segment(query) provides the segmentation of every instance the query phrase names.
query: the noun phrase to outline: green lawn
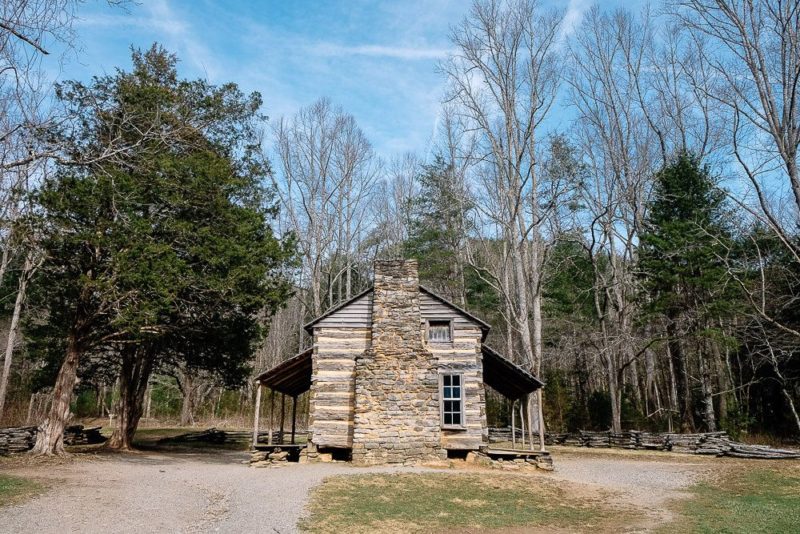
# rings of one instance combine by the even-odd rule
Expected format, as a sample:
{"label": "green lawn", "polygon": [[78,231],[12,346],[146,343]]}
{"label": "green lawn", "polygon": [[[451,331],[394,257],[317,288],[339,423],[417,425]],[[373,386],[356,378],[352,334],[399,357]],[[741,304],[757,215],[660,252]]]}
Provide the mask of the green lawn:
{"label": "green lawn", "polygon": [[546,527],[573,530],[593,530],[606,531],[613,522],[618,525],[634,515],[631,510],[613,509],[603,504],[598,496],[577,496],[567,488],[558,486],[544,477],[501,474],[399,474],[342,476],[329,478],[313,493],[308,517],[299,526],[309,532],[440,532],[470,529],[489,529]]}
{"label": "green lawn", "polygon": [[16,503],[30,495],[41,489],[40,485],[32,481],[26,479],[4,475],[0,475],[0,506]]}
{"label": "green lawn", "polygon": [[750,462],[741,464],[740,468],[722,476],[721,480],[699,484],[692,489],[693,497],[679,505],[680,519],[664,528],[664,532],[775,534],[800,532],[800,467],[797,462],[775,463],[766,465]]}

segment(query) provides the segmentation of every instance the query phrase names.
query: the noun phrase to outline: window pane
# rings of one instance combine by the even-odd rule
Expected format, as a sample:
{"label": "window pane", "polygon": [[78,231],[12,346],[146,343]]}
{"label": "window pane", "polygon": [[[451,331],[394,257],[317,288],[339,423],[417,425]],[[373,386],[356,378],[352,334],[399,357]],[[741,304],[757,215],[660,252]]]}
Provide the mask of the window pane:
{"label": "window pane", "polygon": [[463,410],[462,387],[462,379],[460,374],[441,374],[442,386],[442,424],[446,426],[461,426],[463,423],[462,408]]}
{"label": "window pane", "polygon": [[430,321],[428,332],[429,341],[434,342],[451,342],[450,329],[450,325],[449,321]]}

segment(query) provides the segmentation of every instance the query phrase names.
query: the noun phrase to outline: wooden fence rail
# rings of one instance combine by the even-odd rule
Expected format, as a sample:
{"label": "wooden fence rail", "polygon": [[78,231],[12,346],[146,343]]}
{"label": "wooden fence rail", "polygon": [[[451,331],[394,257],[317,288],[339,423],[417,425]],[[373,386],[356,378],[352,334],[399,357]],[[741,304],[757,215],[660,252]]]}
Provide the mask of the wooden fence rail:
{"label": "wooden fence rail", "polygon": [[[694,454],[761,459],[793,459],[800,458],[800,451],[780,449],[759,445],[752,445],[734,441],[724,432],[697,433],[691,434],[667,433],[657,433],[631,430],[617,433],[609,431],[580,431],[576,433],[547,433],[545,439],[546,445],[563,445],[593,448],[618,448],[634,450],[643,450],[666,451]],[[489,429],[489,439],[490,443],[511,441],[511,427]]]}
{"label": "wooden fence rail", "polygon": [[[29,427],[6,428],[0,428],[0,455],[6,455],[14,453],[25,452],[33,448],[38,430],[37,426],[27,426]],[[107,440],[100,434],[100,427],[85,428],[81,425],[74,425],[66,428],[64,434],[64,443],[71,446],[101,443]]]}

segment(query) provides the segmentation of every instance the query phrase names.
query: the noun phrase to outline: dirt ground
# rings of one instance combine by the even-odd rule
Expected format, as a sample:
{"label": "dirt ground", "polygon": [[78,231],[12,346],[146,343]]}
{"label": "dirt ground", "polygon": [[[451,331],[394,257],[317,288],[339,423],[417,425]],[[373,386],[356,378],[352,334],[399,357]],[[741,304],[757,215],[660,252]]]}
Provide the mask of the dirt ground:
{"label": "dirt ground", "polygon": [[[92,533],[191,532],[296,532],[296,525],[304,510],[310,490],[331,475],[394,471],[388,468],[357,468],[344,464],[290,464],[277,468],[253,469],[242,463],[249,455],[239,452],[206,450],[201,452],[145,452],[126,454],[77,455],[70,460],[45,462],[16,461],[0,463],[0,472],[36,479],[50,489],[22,504],[0,507],[0,533],[13,533],[35,531],[41,534],[73,532]],[[619,454],[615,451],[588,453],[578,450],[554,450],[556,470],[552,473],[534,472],[531,477],[544,476],[606,491],[622,502],[636,506],[649,518],[637,530],[645,531],[670,519],[669,503],[684,496],[683,490],[714,470],[714,460],[668,454],[658,455]]]}
{"label": "dirt ground", "polygon": [[640,526],[643,531],[648,531],[650,526],[660,526],[674,518],[669,504],[689,496],[686,491],[689,486],[713,476],[716,470],[727,469],[732,462],[722,459],[659,452],[655,453],[617,450],[588,451],[584,449],[562,447],[553,452],[557,469],[550,475],[555,478],[579,484],[587,489],[594,488],[606,491],[616,496],[617,502],[632,505],[647,518]]}

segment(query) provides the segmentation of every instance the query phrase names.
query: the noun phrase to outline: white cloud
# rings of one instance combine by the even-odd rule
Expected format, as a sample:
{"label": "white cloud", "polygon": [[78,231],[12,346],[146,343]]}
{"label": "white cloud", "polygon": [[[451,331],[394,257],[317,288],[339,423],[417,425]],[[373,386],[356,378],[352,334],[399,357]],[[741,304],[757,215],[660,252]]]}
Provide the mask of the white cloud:
{"label": "white cloud", "polygon": [[168,48],[178,52],[180,58],[190,64],[196,69],[204,73],[211,81],[217,81],[223,71],[211,50],[197,37],[195,32],[189,23],[181,18],[171,7],[168,0],[150,0],[145,5],[148,13],[147,24],[166,37]]}
{"label": "white cloud", "polygon": [[380,58],[388,58],[406,60],[421,60],[440,59],[446,57],[450,51],[445,48],[423,47],[389,46],[381,45],[343,45],[321,42],[309,47],[309,52],[323,56],[364,56]]}
{"label": "white cloud", "polygon": [[582,21],[585,13],[590,8],[590,4],[589,0],[569,0],[569,3],[563,19],[560,38],[563,39],[569,37],[578,27]]}

